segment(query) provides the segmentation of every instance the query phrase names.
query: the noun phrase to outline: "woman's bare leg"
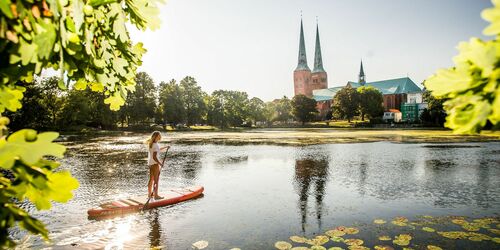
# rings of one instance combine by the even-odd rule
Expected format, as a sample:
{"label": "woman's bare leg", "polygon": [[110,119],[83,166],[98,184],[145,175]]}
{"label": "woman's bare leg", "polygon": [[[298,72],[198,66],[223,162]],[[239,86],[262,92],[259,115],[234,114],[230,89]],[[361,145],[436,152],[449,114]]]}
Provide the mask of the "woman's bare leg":
{"label": "woman's bare leg", "polygon": [[148,198],[153,196],[152,195],[153,187],[155,182],[155,178],[156,166],[158,165],[154,164],[156,165],[151,165],[149,170],[149,174],[148,191]]}
{"label": "woman's bare leg", "polygon": [[157,171],[155,177],[155,187],[156,187],[154,191],[155,192],[154,196],[157,200],[158,199],[164,198],[158,195],[159,183],[160,170],[160,166],[158,164],[157,168]]}

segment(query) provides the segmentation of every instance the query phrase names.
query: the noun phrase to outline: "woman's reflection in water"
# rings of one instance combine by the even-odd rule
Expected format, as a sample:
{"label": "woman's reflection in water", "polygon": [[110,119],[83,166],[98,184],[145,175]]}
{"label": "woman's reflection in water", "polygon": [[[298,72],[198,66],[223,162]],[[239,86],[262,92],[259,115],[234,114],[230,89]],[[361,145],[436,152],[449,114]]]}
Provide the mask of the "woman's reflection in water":
{"label": "woman's reflection in water", "polygon": [[149,235],[150,245],[151,249],[157,249],[161,248],[162,244],[161,243],[161,237],[162,231],[159,220],[158,219],[159,215],[158,213],[158,209],[153,209],[149,211],[150,231]]}

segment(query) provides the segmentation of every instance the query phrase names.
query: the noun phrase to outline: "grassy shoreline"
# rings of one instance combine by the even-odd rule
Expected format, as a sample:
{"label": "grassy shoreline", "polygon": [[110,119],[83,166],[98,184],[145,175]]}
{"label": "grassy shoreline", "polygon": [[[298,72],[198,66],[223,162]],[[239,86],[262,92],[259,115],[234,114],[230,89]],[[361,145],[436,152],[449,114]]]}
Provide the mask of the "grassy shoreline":
{"label": "grassy shoreline", "polygon": [[[387,141],[398,143],[453,143],[476,142],[500,142],[500,131],[484,131],[479,135],[457,135],[446,129],[403,129],[345,128],[341,129],[321,128],[282,128],[260,129],[250,129],[219,131],[208,131],[204,130],[194,131],[162,131],[167,142],[179,144],[225,144],[232,145],[255,144],[288,145],[309,145],[335,143],[353,143]],[[96,133],[85,134],[79,133],[62,133],[62,137],[81,136],[146,136],[150,131],[138,131],[134,132],[126,131],[99,131]]]}

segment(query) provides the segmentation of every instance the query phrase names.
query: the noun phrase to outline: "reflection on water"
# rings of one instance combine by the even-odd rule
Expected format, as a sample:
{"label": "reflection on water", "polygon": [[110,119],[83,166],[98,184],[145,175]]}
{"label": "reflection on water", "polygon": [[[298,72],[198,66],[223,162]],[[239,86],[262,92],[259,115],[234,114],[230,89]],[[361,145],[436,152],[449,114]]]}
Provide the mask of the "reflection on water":
{"label": "reflection on water", "polygon": [[159,247],[163,246],[161,238],[162,232],[161,226],[159,221],[159,217],[158,210],[152,210],[150,211],[151,215],[149,219],[150,223],[150,227],[149,240],[150,244],[149,244],[151,248]]}
{"label": "reflection on water", "polygon": [[[314,236],[339,225],[370,224],[376,217],[389,221],[396,216],[405,216],[411,219],[421,215],[445,216],[458,215],[474,217],[497,216],[500,209],[500,143],[469,143],[453,146],[444,146],[440,144],[402,144],[385,142],[353,144],[330,144],[299,147],[259,145],[231,146],[206,144],[200,145],[174,144],[168,153],[167,163],[160,176],[160,190],[202,184],[205,188],[204,197],[179,204],[105,221],[87,220],[86,209],[106,201],[147,192],[146,148],[142,142],[147,135],[133,135],[120,137],[103,137],[67,142],[68,154],[62,162],[62,168],[69,169],[81,184],[73,200],[66,204],[55,204],[52,211],[36,212],[36,216],[46,222],[54,240],[53,247],[103,248],[120,247],[134,249],[161,247],[169,249],[190,249],[192,243],[202,240],[209,241],[209,248],[226,249],[237,247],[243,249],[270,249],[277,240],[285,240],[292,235]],[[44,244],[32,238],[24,246],[42,248]],[[14,236],[20,239],[25,236],[13,231]],[[367,241],[365,246],[372,246],[373,242]]]}
{"label": "reflection on water", "polygon": [[305,233],[305,226],[307,222],[307,213],[308,199],[310,195],[311,184],[313,191],[312,195],[315,199],[316,217],[318,225],[318,228],[321,228],[321,221],[323,202],[323,198],[325,191],[325,186],[328,175],[328,162],[325,156],[318,156],[319,160],[311,159],[297,159],[295,162],[295,172],[294,185],[297,186],[299,197],[299,206],[301,214],[301,218],[302,232]]}

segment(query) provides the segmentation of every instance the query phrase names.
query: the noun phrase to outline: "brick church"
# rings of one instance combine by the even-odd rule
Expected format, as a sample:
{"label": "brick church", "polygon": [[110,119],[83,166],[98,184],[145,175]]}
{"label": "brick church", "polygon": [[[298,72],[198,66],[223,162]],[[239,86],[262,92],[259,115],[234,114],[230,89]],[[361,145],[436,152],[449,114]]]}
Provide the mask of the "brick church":
{"label": "brick church", "polygon": [[339,90],[346,86],[357,88],[363,86],[372,86],[377,89],[383,94],[384,104],[384,109],[387,111],[401,108],[402,104],[411,103],[422,103],[422,90],[408,77],[398,78],[372,82],[367,82],[363,67],[363,63],[361,61],[360,70],[357,82],[348,81],[347,85],[328,88],[328,80],[327,73],[324,69],[322,59],[318,24],[316,28],[316,35],[314,59],[314,67],[312,72],[308,66],[306,54],[303,25],[301,19],[299,45],[298,64],[294,72],[294,94],[297,95],[301,94],[314,99],[317,101],[317,107],[321,117],[325,117],[326,113],[330,111],[332,99]]}

